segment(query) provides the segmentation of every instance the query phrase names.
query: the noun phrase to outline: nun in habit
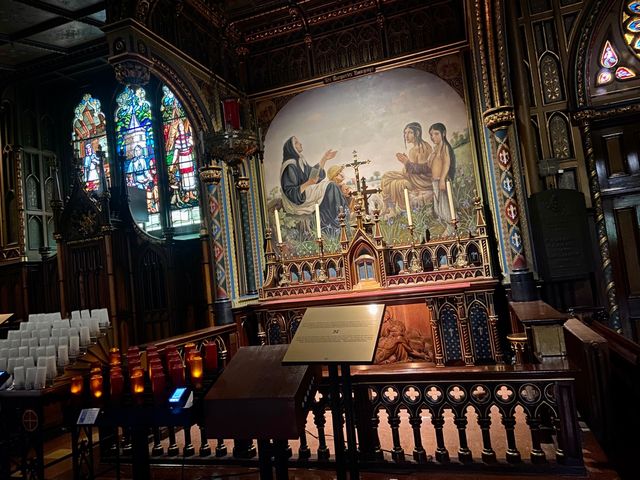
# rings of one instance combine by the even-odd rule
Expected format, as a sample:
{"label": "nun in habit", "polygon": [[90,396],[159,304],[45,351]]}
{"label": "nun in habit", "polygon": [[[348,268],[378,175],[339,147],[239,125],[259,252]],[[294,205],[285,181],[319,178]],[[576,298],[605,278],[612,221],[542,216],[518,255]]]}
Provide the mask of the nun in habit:
{"label": "nun in habit", "polygon": [[338,213],[341,206],[347,211],[348,203],[339,186],[328,179],[324,168],[327,161],[335,158],[337,151],[331,149],[326,151],[319,162],[313,166],[309,165],[302,154],[303,148],[297,137],[292,136],[285,143],[283,149],[283,160],[280,173],[283,206],[286,212],[295,215],[306,215],[313,214],[315,210],[315,203],[319,204],[322,229],[333,229],[333,233],[339,228]]}

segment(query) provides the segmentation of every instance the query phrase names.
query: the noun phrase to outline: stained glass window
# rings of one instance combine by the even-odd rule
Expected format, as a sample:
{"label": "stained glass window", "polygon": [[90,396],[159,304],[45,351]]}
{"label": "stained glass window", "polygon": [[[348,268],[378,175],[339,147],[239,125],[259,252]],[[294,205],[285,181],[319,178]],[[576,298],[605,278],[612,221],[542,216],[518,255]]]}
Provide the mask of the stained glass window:
{"label": "stained glass window", "polygon": [[159,228],[159,195],[158,180],[154,148],[151,104],[146,98],[146,91],[140,87],[125,87],[122,93],[116,97],[117,107],[115,114],[117,147],[118,154],[124,159],[123,168],[129,193],[130,206],[135,220],[147,230],[153,230]]}
{"label": "stained glass window", "polygon": [[600,63],[603,67],[608,68],[612,68],[617,64],[619,60],[618,56],[615,51],[610,42],[607,40],[603,48],[600,59]]}
{"label": "stained glass window", "polygon": [[599,86],[605,85],[609,83],[613,80],[613,74],[608,70],[604,69],[599,72],[596,80],[596,84]]}
{"label": "stained glass window", "polygon": [[618,80],[627,80],[636,77],[636,73],[631,69],[627,67],[621,66],[616,69],[615,76]]}
{"label": "stained glass window", "polygon": [[85,94],[80,102],[74,110],[73,129],[72,137],[75,149],[80,158],[85,190],[89,192],[99,191],[102,174],[109,184],[110,170],[107,157],[108,153],[106,130],[106,120],[101,108],[100,101],[89,94]]}
{"label": "stained glass window", "polygon": [[628,46],[629,46],[636,56],[640,56],[640,1],[627,1],[625,7],[622,12],[622,26],[625,40]]}
{"label": "stained glass window", "polygon": [[196,176],[196,165],[193,132],[191,125],[180,102],[166,85],[161,88],[163,93],[161,104],[161,109],[167,172],[169,184],[170,206],[173,226],[193,224],[199,222],[198,195],[198,184]]}

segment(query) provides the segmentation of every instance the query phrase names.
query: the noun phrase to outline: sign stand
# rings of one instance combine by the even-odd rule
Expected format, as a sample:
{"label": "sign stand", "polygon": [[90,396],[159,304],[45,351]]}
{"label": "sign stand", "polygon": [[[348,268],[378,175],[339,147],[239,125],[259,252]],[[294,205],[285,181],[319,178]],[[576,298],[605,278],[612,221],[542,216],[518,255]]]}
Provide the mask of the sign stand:
{"label": "sign stand", "polygon": [[[350,365],[372,364],[385,305],[379,304],[308,308],[282,362],[283,365],[310,364],[323,364],[328,366],[331,389],[331,404],[335,450],[337,480],[346,480],[348,463],[350,480],[359,480],[359,474]],[[345,417],[345,424],[347,439],[347,453],[345,456],[342,424],[342,412],[340,406],[340,388],[341,382]]]}

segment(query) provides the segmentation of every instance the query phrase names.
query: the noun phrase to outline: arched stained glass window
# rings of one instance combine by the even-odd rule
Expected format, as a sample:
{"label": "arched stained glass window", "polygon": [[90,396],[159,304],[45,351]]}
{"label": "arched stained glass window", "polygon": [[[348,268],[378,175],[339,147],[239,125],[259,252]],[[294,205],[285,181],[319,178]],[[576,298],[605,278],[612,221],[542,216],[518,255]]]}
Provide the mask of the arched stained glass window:
{"label": "arched stained glass window", "polygon": [[74,110],[73,127],[72,137],[75,149],[80,157],[84,184],[84,188],[89,192],[96,192],[100,189],[101,177],[104,175],[107,184],[109,184],[110,171],[108,159],[108,154],[106,130],[106,120],[101,108],[100,101],[89,94],[85,94],[80,102]]}
{"label": "arched stained glass window", "polygon": [[169,184],[170,205],[172,222],[174,226],[189,225],[200,222],[198,204],[198,184],[196,176],[196,165],[193,132],[191,125],[180,102],[167,86],[162,86],[162,92],[161,111],[167,171]]}
{"label": "arched stained glass window", "polygon": [[117,149],[119,155],[124,159],[123,166],[132,214],[137,223],[146,231],[160,230],[159,207],[159,193],[158,178],[154,147],[151,104],[146,98],[146,91],[140,87],[132,88],[126,86],[122,93],[116,98],[117,108],[115,112]]}
{"label": "arched stained glass window", "polygon": [[632,51],[638,56],[640,56],[640,2],[636,1],[627,1],[625,7],[622,12],[622,28],[625,41]]}

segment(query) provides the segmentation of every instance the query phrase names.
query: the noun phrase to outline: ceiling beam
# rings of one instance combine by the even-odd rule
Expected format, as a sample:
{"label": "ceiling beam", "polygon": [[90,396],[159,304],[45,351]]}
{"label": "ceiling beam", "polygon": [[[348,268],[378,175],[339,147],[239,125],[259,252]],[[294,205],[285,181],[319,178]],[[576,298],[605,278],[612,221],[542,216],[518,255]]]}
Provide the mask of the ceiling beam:
{"label": "ceiling beam", "polygon": [[46,43],[27,39],[21,39],[15,40],[9,35],[0,33],[0,45],[10,44],[14,43],[26,45],[43,50],[50,52],[56,53],[60,53],[64,54],[68,53],[68,48],[60,47]]}
{"label": "ceiling beam", "polygon": [[105,10],[105,3],[104,1],[73,11],[63,8],[38,0],[13,0],[19,3],[33,7],[59,16],[70,21],[79,21],[83,23],[98,27],[104,26],[104,22],[90,18],[88,16]]}

